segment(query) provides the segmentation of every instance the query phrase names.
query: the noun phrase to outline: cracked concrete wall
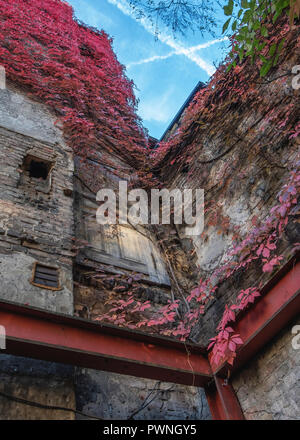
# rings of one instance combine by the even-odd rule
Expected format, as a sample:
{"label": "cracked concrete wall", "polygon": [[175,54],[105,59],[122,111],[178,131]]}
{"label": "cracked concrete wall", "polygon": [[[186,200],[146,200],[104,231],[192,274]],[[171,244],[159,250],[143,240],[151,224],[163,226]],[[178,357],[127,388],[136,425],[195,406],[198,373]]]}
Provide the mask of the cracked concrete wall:
{"label": "cracked concrete wall", "polygon": [[233,380],[233,385],[238,397],[246,419],[253,420],[300,420],[300,349],[293,348],[292,341],[295,335],[292,334],[292,327],[300,324],[300,314],[299,317],[282,330],[279,335],[270,342]]}
{"label": "cracked concrete wall", "polygon": [[[15,252],[10,255],[0,255],[0,286],[1,298],[11,301],[45,309],[52,311],[57,311],[68,314],[72,313],[73,296],[72,289],[72,274],[68,271],[61,271],[60,280],[63,289],[59,291],[54,291],[45,289],[32,285],[30,281],[34,264],[36,259],[29,255],[18,252]],[[50,263],[55,263],[51,261],[47,260]]]}

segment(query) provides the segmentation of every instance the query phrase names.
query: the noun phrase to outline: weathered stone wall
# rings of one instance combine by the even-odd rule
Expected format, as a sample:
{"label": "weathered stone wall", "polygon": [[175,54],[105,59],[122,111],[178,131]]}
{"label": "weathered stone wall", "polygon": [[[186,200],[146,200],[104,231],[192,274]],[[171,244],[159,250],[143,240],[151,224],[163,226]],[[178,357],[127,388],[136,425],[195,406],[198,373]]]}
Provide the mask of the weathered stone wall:
{"label": "weathered stone wall", "polygon": [[[76,238],[80,247],[76,256],[76,267],[74,273],[75,281],[74,296],[76,313],[94,320],[111,309],[111,300],[127,299],[129,290],[134,289],[136,297],[145,301],[150,300],[152,304],[158,307],[166,304],[171,297],[170,288],[170,283],[163,257],[155,244],[156,237],[144,228],[135,229],[130,225],[107,228],[98,224],[96,218],[96,211],[100,204],[96,200],[96,189],[92,191],[84,182],[84,177],[86,170],[84,166],[77,166],[75,170],[74,207]],[[95,163],[98,180],[102,180],[102,184],[98,184],[98,188],[112,188],[118,196],[120,178],[112,175],[112,167],[122,170],[124,180],[128,182],[130,174],[134,174],[135,170],[119,159],[104,152],[99,152],[99,162]],[[109,162],[110,166],[105,166],[105,161]],[[133,282],[133,272],[137,280]],[[141,229],[141,234],[137,231]]]}
{"label": "weathered stone wall", "polygon": [[[230,154],[209,164],[200,165],[206,154],[210,157],[218,156],[223,147],[224,134],[215,132],[215,138],[211,138],[209,133],[201,140],[205,148],[199,148],[190,167],[192,170],[190,175],[179,173],[172,182],[172,188],[203,188],[205,193],[205,202],[210,208],[206,214],[203,234],[199,237],[192,237],[194,252],[189,239],[183,233],[182,228],[176,227],[188,254],[195,256],[190,270],[194,277],[194,286],[200,278],[207,279],[214,270],[221,267],[228,257],[227,253],[233,244],[233,238],[242,240],[253,227],[268,216],[272,207],[276,205],[276,196],[288,177],[288,166],[295,162],[299,148],[298,141],[281,139],[276,132],[270,128],[263,134],[260,124],[249,132],[249,141],[246,136],[248,121],[258,120],[261,116],[256,114],[256,108],[246,108],[239,116],[231,115],[235,120],[237,135],[242,140],[237,142]],[[234,302],[237,294],[242,289],[256,285],[266,282],[271,274],[263,274],[260,265],[253,264],[247,271],[241,270],[220,285],[215,298],[209,304],[205,314],[200,321],[196,337],[201,344],[205,345],[211,337],[215,336],[216,325],[220,321],[225,305]],[[288,259],[292,245],[298,241],[300,231],[296,216],[294,216],[278,249],[278,255],[282,254]],[[291,96],[295,93],[289,83],[286,89],[264,91],[270,98],[283,99],[281,93],[285,95],[289,92]],[[252,147],[262,142],[266,144],[265,155],[253,154]],[[234,122],[228,116],[228,126]]]}
{"label": "weathered stone wall", "polygon": [[[111,278],[113,273],[130,277],[130,267],[120,269],[117,259],[115,267],[104,262],[78,255],[74,268],[72,246],[78,244],[95,250],[93,255],[97,257],[97,247],[94,242],[99,239],[95,214],[95,194],[80,183],[78,174],[74,176],[72,153],[65,143],[60,130],[54,124],[56,119],[45,106],[28,98],[26,94],[11,87],[0,94],[0,187],[1,191],[0,236],[0,298],[58,312],[72,314],[75,303],[75,313],[86,318],[94,319],[106,311],[108,295],[113,294],[114,283],[108,282],[105,288],[85,275],[86,271],[106,274]],[[145,398],[157,386],[157,382],[85,369],[74,369],[56,364],[0,354],[0,419],[74,419],[74,412],[40,408],[15,401],[8,397],[1,396],[1,392],[9,396],[47,405],[76,409],[101,418],[128,418],[142,405]],[[157,392],[152,403],[133,417],[151,419],[171,419],[182,418],[193,419],[209,417],[205,398],[200,390],[168,384],[161,384],[161,389],[166,391]],[[139,298],[149,299],[158,306],[165,304],[170,297],[170,287],[164,272],[161,268],[161,278],[165,283],[151,281],[149,274],[144,274],[144,279],[140,284]],[[35,261],[59,268],[62,290],[56,291],[41,288],[30,283]],[[29,154],[50,161],[54,164],[49,182],[29,180],[23,165],[24,159]],[[125,180],[131,171],[125,163],[120,164],[114,159],[116,166],[123,169]],[[118,181],[110,172],[108,182],[102,181],[105,186],[114,187]],[[107,170],[99,165],[96,178],[107,175]],[[73,293],[73,268],[75,277],[74,302]],[[77,188],[73,192],[73,180],[75,176]],[[78,242],[71,240],[75,234]],[[123,294],[115,292],[116,298]]]}
{"label": "weathered stone wall", "polygon": [[[55,117],[51,115],[45,106],[29,99],[23,94],[11,89],[1,90],[0,101],[0,159],[1,163],[0,178],[1,202],[0,229],[0,274],[1,280],[0,297],[10,300],[69,314],[73,311],[72,251],[71,253],[73,230],[73,199],[67,196],[73,187],[73,161],[71,151],[65,144],[59,129],[54,127]],[[34,261],[58,268],[61,286],[61,290],[53,291],[34,286],[31,283]],[[34,178],[30,179],[24,165],[27,156],[37,157],[53,165],[48,180]]]}
{"label": "weathered stone wall", "polygon": [[[236,239],[239,243],[256,225],[263,224],[272,207],[278,204],[276,196],[286,181],[290,170],[295,165],[299,152],[299,138],[291,138],[291,131],[299,119],[299,91],[292,88],[292,78],[285,72],[291,72],[293,66],[299,63],[299,52],[298,35],[296,31],[290,37],[290,46],[284,50],[279,66],[271,71],[267,79],[261,80],[255,67],[249,66],[243,76],[248,88],[256,91],[257,100],[250,93],[246,100],[222,99],[209,103],[215,108],[210,119],[204,109],[194,116],[189,129],[182,138],[182,143],[167,154],[157,170],[168,188],[203,188],[205,192],[205,224],[203,234],[190,240],[178,225],[177,232],[188,253],[194,255],[194,262],[191,266],[191,273],[198,266],[197,272],[194,276],[194,287],[201,278],[205,280],[228,259],[227,253]],[[291,326],[289,326],[240,372],[233,382],[246,417],[250,419],[270,419],[299,418],[299,376],[299,352],[291,348]],[[240,290],[266,283],[272,274],[262,272],[262,264],[254,261],[247,270],[241,269],[228,279],[220,283],[217,292],[206,307],[206,311],[193,331],[192,337],[203,345],[216,335],[216,328],[224,312],[225,304],[233,305]],[[278,244],[276,253],[283,256],[282,265],[293,255],[292,249],[299,240],[299,203],[289,218],[288,226]],[[217,87],[220,96],[226,94],[226,88]],[[212,278],[213,285],[219,281],[218,276]],[[236,86],[233,80],[228,88]]]}
{"label": "weathered stone wall", "polygon": [[[67,411],[67,409],[75,409],[76,405],[73,378],[73,367],[26,358],[7,355],[1,355],[0,364],[0,420],[74,420],[75,416],[73,411]],[[62,407],[66,409],[64,411],[51,408],[47,409],[31,405],[30,402],[33,402],[50,407]],[[13,400],[13,398],[22,399],[22,402]]]}
{"label": "weathered stone wall", "polygon": [[84,369],[77,371],[76,378],[76,391],[78,410],[90,413],[104,419],[119,419],[126,420],[130,418],[138,420],[209,420],[210,416],[204,392],[201,388],[190,387],[168,383],[161,383],[151,380],[91,370]]}
{"label": "weathered stone wall", "polygon": [[[255,87],[256,95],[248,97],[248,101],[238,100],[233,104],[230,99],[214,103],[214,114],[208,121],[205,111],[203,116],[199,112],[178,148],[173,148],[161,163],[157,171],[168,188],[190,189],[203,188],[205,195],[205,221],[203,233],[199,236],[190,238],[185,235],[183,227],[175,225],[188,255],[193,255],[193,264],[190,269],[194,276],[194,286],[200,278],[205,279],[211,276],[215,269],[220,268],[228,259],[227,251],[233,246],[233,241],[240,242],[256,225],[263,224],[272,207],[278,203],[277,195],[289,175],[290,168],[295,164],[299,153],[299,138],[292,138],[290,134],[299,119],[299,91],[292,88],[292,78],[288,75],[283,78],[284,73],[290,72],[298,59],[297,32],[291,39],[291,46],[285,49],[280,63],[263,82],[259,78],[258,69],[249,65],[245,76],[249,89]],[[206,313],[201,319],[195,338],[204,346],[215,333],[216,324],[220,321],[225,305],[234,302],[237,294],[241,289],[265,283],[271,274],[263,274],[260,265],[253,264],[246,272],[242,269],[220,286]],[[278,255],[282,254],[285,258],[282,263],[289,258],[291,249],[298,240],[300,232],[297,215],[290,216],[290,223],[278,248]],[[283,121],[286,125],[286,129],[281,129],[274,115],[281,115]],[[288,113],[285,109],[294,109]],[[217,276],[212,282],[218,282]],[[220,93],[226,90],[220,89]]]}
{"label": "weathered stone wall", "polygon": [[[102,187],[115,189],[117,194],[119,178],[129,181],[129,176],[136,172],[130,166],[114,156],[101,151],[96,153],[99,155],[97,166],[97,185],[89,186],[88,179],[83,179],[87,168],[79,165],[75,167],[74,208],[76,237],[80,248],[76,258],[74,274],[74,299],[75,313],[83,318],[97,319],[111,308],[111,301],[120,299],[127,300],[129,290],[135,289],[135,296],[142,301],[150,300],[154,310],[166,304],[171,297],[169,281],[164,265],[163,256],[159,255],[157,248],[152,250],[152,258],[156,258],[155,267],[160,276],[156,277],[155,271],[147,272],[150,264],[146,265],[149,254],[145,253],[142,260],[140,254],[148,244],[144,240],[144,236],[131,228],[129,236],[116,235],[119,231],[107,233],[96,223],[96,210],[99,205],[96,201],[95,191]],[[191,387],[157,382],[150,380],[87,369],[76,368],[75,385],[77,408],[81,411],[106,419],[144,419],[148,420],[155,419],[173,420],[180,419],[208,419],[210,415],[203,390]],[[135,283],[130,284],[128,280],[133,277],[133,272],[141,278]],[[126,251],[126,255],[118,255],[116,248],[120,245]],[[148,234],[153,241],[157,238],[143,228],[142,234]],[[118,170],[118,176],[114,176],[113,170]],[[152,402],[141,410],[150,400]]]}
{"label": "weathered stone wall", "polygon": [[[5,90],[0,91],[0,255],[0,298],[62,313],[73,314],[72,238],[73,234],[73,200],[64,193],[72,194],[73,182],[73,162],[72,153],[63,140],[61,131],[54,125],[56,119],[44,105],[28,98],[26,94],[10,86]],[[72,374],[73,368],[56,364],[0,354],[0,392],[13,397],[48,405],[75,409],[75,396]],[[74,413],[36,407],[15,401],[0,395],[0,419],[74,419]],[[35,286],[31,282],[35,262],[58,268],[61,290],[49,290]],[[45,183],[42,179],[29,179],[23,161],[28,154],[51,162],[53,166],[50,177]]]}
{"label": "weathered stone wall", "polygon": [[246,419],[253,420],[300,420],[300,349],[293,348],[292,339],[296,336],[292,334],[292,327],[300,324],[300,316],[282,330],[233,380],[233,385],[238,397]]}

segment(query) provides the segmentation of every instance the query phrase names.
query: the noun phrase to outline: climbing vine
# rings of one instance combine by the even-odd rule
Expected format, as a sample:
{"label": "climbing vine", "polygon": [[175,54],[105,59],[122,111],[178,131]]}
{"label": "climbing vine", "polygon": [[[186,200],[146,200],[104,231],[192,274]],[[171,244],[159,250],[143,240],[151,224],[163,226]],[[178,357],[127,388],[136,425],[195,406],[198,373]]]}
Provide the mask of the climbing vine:
{"label": "climbing vine", "polygon": [[[294,116],[294,101],[281,102],[279,107],[273,103],[268,106],[260,93],[265,83],[260,78],[259,72],[264,62],[260,57],[255,62],[255,66],[251,66],[251,61],[246,58],[229,70],[230,58],[219,68],[207,86],[198,91],[185,113],[176,132],[167,140],[161,143],[152,155],[154,171],[166,163],[173,182],[183,169],[188,168],[187,181],[195,181],[197,177],[197,168],[199,164],[208,165],[230,153],[237,144],[243,141],[231,128],[228,138],[229,145],[215,157],[195,161],[195,157],[201,149],[201,136],[215,120],[222,121],[223,115],[235,108],[244,108],[244,103],[260,110],[261,115],[258,119],[261,132],[271,123],[273,128],[281,137],[291,141],[297,137],[299,122]],[[228,253],[226,261],[209,276],[200,280],[199,284],[186,296],[188,307],[183,306],[180,299],[173,300],[156,311],[147,302],[145,318],[136,323],[131,312],[137,300],[129,294],[130,302],[118,303],[118,313],[122,315],[123,321],[132,328],[151,329],[158,329],[161,334],[177,337],[183,340],[190,338],[192,330],[206,310],[208,305],[214,297],[222,282],[231,279],[237,272],[248,269],[253,263],[260,266],[261,273],[271,273],[279,267],[284,257],[278,253],[277,248],[290,217],[294,215],[300,188],[299,162],[292,164],[286,181],[278,195],[278,202],[271,210],[261,225],[253,218],[253,227],[243,239],[237,234],[233,234],[236,238],[232,248]],[[211,341],[209,348],[212,352],[212,362],[218,363],[222,360],[227,360],[229,364],[233,363],[238,347],[243,344],[241,337],[233,330],[237,314],[249,307],[259,298],[262,285],[245,287],[238,293],[236,301],[232,304],[227,304],[222,318],[217,328],[217,335]],[[273,43],[279,44],[284,38],[284,45],[288,46],[292,41],[296,48],[300,48],[300,41],[291,30],[284,16],[279,19],[279,25],[270,29],[269,39],[265,47],[266,52]],[[287,71],[270,80],[280,84],[285,76],[285,83],[292,72]],[[231,166],[227,164],[220,171],[221,176],[231,173],[234,168],[234,162]],[[264,144],[254,146],[254,153],[264,155]],[[105,316],[98,319],[115,322],[109,311]],[[222,221],[222,227],[229,228],[228,221],[225,217]],[[249,128],[249,133],[257,124],[256,120]],[[218,224],[211,215],[208,222]],[[222,177],[217,185],[223,186]],[[186,312],[180,313],[182,306]],[[274,163],[274,167],[282,167]]]}
{"label": "climbing vine", "polygon": [[[261,261],[262,272],[272,272],[280,263],[283,257],[276,254],[277,243],[288,223],[288,219],[297,203],[297,195],[300,191],[300,161],[296,168],[290,171],[288,179],[278,195],[278,204],[272,208],[269,215],[260,227],[254,227],[240,243],[236,243],[228,252],[227,260],[221,267],[216,269],[208,278],[199,282],[198,286],[194,288],[186,299],[190,306],[190,311],[184,315],[183,320],[178,320],[176,312],[180,305],[180,300],[170,301],[156,312],[152,310],[151,319],[147,318],[136,323],[132,319],[134,312],[143,312],[152,308],[149,301],[143,302],[137,301],[132,291],[128,293],[128,300],[115,300],[115,306],[108,313],[96,319],[100,321],[108,321],[128,326],[130,328],[144,328],[159,327],[161,333],[167,336],[174,336],[184,340],[189,336],[193,327],[198,321],[200,316],[204,314],[206,306],[214,296],[221,282],[232,277],[234,273],[242,269],[247,269],[254,260]],[[260,295],[260,286],[252,286],[246,289],[241,290],[237,297],[238,302],[231,305],[226,305],[223,316],[217,328],[219,334],[209,343],[209,348],[213,348],[212,353],[212,361],[217,363],[231,352],[227,362],[232,363],[236,353],[237,346],[243,343],[241,339],[228,324],[233,323],[236,317],[236,313],[245,309],[255,302]],[[218,279],[218,284],[214,283],[213,279]]]}
{"label": "climbing vine", "polygon": [[118,61],[112,49],[112,41],[105,32],[91,29],[74,19],[72,8],[65,2],[58,0],[15,0],[11,2],[0,0],[1,19],[0,24],[0,64],[5,67],[8,79],[26,89],[34,97],[49,105],[56,113],[63,126],[66,138],[76,154],[82,157],[93,157],[100,147],[119,154],[134,163],[144,159],[147,141],[140,119],[136,115],[136,99],[133,92],[133,83],[127,78],[123,67]]}

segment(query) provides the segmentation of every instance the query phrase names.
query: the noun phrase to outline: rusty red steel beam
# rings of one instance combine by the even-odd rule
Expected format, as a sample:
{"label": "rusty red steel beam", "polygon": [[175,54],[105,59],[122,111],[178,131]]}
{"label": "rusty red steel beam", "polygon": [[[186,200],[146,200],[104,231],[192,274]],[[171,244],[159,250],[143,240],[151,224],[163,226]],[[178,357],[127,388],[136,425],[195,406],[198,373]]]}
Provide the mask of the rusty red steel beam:
{"label": "rusty red steel beam", "polygon": [[[264,346],[283,328],[294,318],[300,313],[300,262],[294,258],[286,265],[266,284],[262,290],[262,295],[251,308],[238,317],[237,321],[233,325],[235,332],[240,334],[244,344],[238,349],[234,365],[230,367],[231,375],[240,369]],[[228,364],[223,361],[216,365],[211,362],[211,351],[209,357],[213,374],[222,377],[226,377],[228,373]]]}
{"label": "rusty red steel beam", "polygon": [[[243,416],[238,400],[231,385],[222,379],[228,374],[228,365],[224,363],[211,367],[208,361],[206,349],[192,344],[184,344],[169,338],[156,337],[140,332],[136,332],[109,325],[104,325],[79,318],[49,312],[9,302],[0,301],[0,324],[5,326],[7,335],[7,353],[90,368],[164,381],[205,387],[207,398],[213,418],[219,420],[242,420]],[[240,333],[244,343],[239,351],[231,373],[239,369],[250,359],[279,331],[300,311],[299,281],[300,277],[300,263],[294,258],[277,273],[262,289],[262,296],[251,308],[240,315],[234,326],[236,331]]]}
{"label": "rusty red steel beam", "polygon": [[[244,420],[244,416],[236,394],[230,382],[231,377],[267,343],[294,317],[300,312],[300,294],[299,290],[300,280],[300,270],[299,255],[293,258],[266,284],[262,290],[262,297],[248,310],[238,316],[237,322],[233,325],[235,330],[240,334],[244,342],[243,346],[238,350],[237,357],[233,366],[228,374],[229,365],[225,362],[215,365],[211,364],[214,375],[214,380],[209,383],[205,388],[205,392],[213,420]],[[209,358],[211,362],[211,352]],[[230,375],[230,379],[226,378]]]}
{"label": "rusty red steel beam", "polygon": [[79,318],[49,312],[8,302],[0,301],[0,324],[4,326],[6,331],[6,350],[2,352],[11,354],[74,365],[89,368],[186,385],[205,386],[211,378],[211,369],[207,357],[206,349],[192,344],[186,344],[167,338],[157,337],[108,325],[104,325]]}
{"label": "rusty red steel beam", "polygon": [[237,397],[235,392],[231,384],[225,379],[214,376],[214,383],[211,383],[209,386],[205,387],[205,392],[207,400],[213,420],[243,420],[245,419]]}

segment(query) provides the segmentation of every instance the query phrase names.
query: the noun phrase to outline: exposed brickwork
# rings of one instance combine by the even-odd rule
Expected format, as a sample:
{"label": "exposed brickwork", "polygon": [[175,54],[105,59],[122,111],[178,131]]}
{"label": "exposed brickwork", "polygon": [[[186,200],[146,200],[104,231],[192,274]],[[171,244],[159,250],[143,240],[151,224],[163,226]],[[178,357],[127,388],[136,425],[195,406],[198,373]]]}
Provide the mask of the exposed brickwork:
{"label": "exposed brickwork", "polygon": [[[0,159],[1,163],[0,178],[1,200],[0,226],[2,232],[0,236],[0,257],[1,297],[11,300],[66,313],[73,313],[72,280],[72,238],[74,233],[73,226],[73,199],[64,195],[64,189],[73,189],[73,159],[71,151],[65,144],[60,131],[54,124],[56,119],[42,104],[33,101],[12,88],[1,90],[0,130]],[[35,261],[59,268],[62,290],[55,292],[33,286],[30,282]],[[30,177],[23,165],[29,156],[36,157],[51,164],[52,169],[47,180]],[[14,266],[14,272],[9,268]]]}
{"label": "exposed brickwork", "polygon": [[[0,208],[0,298],[67,314],[73,314],[73,268],[71,247],[73,234],[73,199],[64,195],[64,189],[73,189],[73,159],[70,149],[65,145],[60,131],[54,124],[56,119],[45,106],[28,98],[25,94],[10,87],[6,90],[1,90],[0,123]],[[52,363],[42,362],[0,354],[0,390],[9,395],[32,401],[49,405],[75,408],[75,396],[72,381],[72,368],[64,368]],[[0,396],[0,419],[74,419],[74,413],[42,409],[16,402]],[[34,286],[31,282],[35,262],[59,268],[61,290],[55,291]],[[53,167],[47,180],[30,178],[24,163],[28,154],[52,163]]]}

